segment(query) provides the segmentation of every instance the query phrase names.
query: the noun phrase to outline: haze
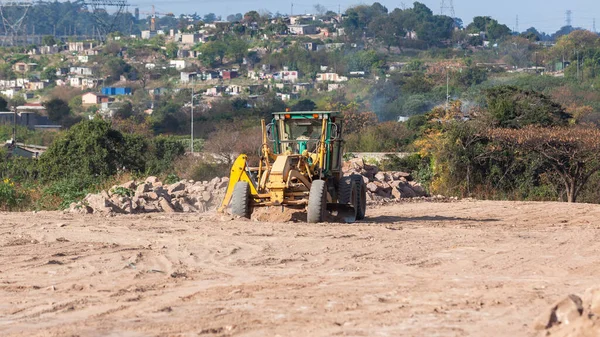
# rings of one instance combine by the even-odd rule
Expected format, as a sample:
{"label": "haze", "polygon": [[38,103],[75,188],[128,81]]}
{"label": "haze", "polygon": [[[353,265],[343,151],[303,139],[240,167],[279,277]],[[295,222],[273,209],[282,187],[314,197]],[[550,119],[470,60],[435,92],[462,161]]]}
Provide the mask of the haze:
{"label": "haze", "polygon": [[[467,24],[472,21],[472,17],[484,15],[491,16],[512,29],[515,28],[517,14],[519,18],[519,30],[523,31],[532,26],[543,32],[552,33],[566,24],[566,10],[572,10],[572,26],[592,30],[594,17],[600,19],[600,2],[589,0],[567,2],[556,0],[535,1],[531,0],[514,0],[492,1],[470,0],[454,0],[454,7],[456,16],[462,19]],[[212,12],[225,18],[229,14],[244,13],[250,10],[267,10],[274,13],[290,14],[292,1],[267,0],[263,1],[243,0],[201,0],[197,1],[183,0],[166,1],[138,0],[131,0],[130,3],[143,9],[149,9],[153,3],[158,12],[173,12],[178,15],[184,13],[195,13],[202,15]],[[372,4],[372,2],[361,2],[346,0],[335,1],[327,0],[319,1],[315,0],[301,1],[296,0],[293,9],[294,14],[314,13],[314,4],[320,4],[333,11],[340,9],[343,13],[346,8],[359,4]],[[424,0],[423,3],[433,10],[435,14],[439,14],[441,0]],[[379,2],[390,10],[403,5],[400,1],[383,0]],[[414,2],[407,0],[403,3],[410,7]]]}

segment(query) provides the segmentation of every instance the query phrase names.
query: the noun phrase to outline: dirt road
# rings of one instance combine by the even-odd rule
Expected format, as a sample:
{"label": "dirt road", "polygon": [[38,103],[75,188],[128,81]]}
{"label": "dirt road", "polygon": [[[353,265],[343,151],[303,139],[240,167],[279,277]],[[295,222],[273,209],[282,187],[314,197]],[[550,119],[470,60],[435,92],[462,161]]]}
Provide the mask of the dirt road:
{"label": "dirt road", "polygon": [[230,221],[218,215],[85,216],[56,213],[0,214],[0,336],[501,336],[533,336],[532,320],[551,303],[569,293],[578,294],[600,282],[600,206],[551,203],[465,202],[451,203],[417,203],[388,205],[369,210],[367,221],[354,224],[310,224],[289,222]]}

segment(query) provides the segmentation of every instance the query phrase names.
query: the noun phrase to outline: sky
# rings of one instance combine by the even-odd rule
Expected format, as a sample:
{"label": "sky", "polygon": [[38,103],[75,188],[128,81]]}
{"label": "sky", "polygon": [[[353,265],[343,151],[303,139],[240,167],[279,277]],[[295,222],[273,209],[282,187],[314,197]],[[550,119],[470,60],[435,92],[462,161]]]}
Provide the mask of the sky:
{"label": "sky", "polygon": [[[566,10],[572,10],[572,26],[592,30],[594,17],[598,19],[596,30],[600,30],[600,1],[596,0],[501,0],[497,1],[479,0],[453,0],[456,16],[460,18],[467,24],[471,22],[474,16],[490,16],[514,30],[516,23],[516,18],[519,17],[519,31],[523,31],[532,26],[543,32],[551,34],[566,24]],[[153,3],[156,7],[157,12],[172,12],[177,15],[197,12],[200,16],[212,12],[225,18],[228,14],[243,13],[252,10],[265,10],[275,13],[289,14],[293,4],[293,14],[314,13],[314,4],[320,4],[333,11],[337,12],[339,7],[343,13],[347,8],[360,4],[372,4],[372,2],[345,0],[296,0],[292,1],[272,0],[174,0],[168,1],[162,0],[128,0],[132,7],[138,6],[141,10],[149,10]],[[394,1],[390,0],[378,1],[390,10],[403,7],[402,2],[407,7],[412,7],[413,0]],[[441,0],[421,0],[436,14],[440,14]]]}

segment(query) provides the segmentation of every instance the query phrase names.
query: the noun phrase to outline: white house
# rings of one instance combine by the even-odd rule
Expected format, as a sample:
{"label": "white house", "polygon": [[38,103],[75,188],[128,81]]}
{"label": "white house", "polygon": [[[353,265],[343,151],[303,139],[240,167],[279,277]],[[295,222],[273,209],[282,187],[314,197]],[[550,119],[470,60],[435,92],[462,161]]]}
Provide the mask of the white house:
{"label": "white house", "polygon": [[93,69],[89,67],[70,67],[70,73],[85,76],[92,76],[93,74]]}
{"label": "white house", "polygon": [[316,81],[319,82],[327,81],[336,82],[341,82],[348,81],[348,78],[344,76],[341,76],[336,73],[317,73],[316,76]]}
{"label": "white house", "polygon": [[170,67],[172,67],[178,70],[180,70],[185,69],[187,65],[185,60],[170,60],[169,63]]}
{"label": "white house", "polygon": [[292,34],[299,35],[308,35],[317,34],[317,27],[312,25],[288,25],[289,32]]}

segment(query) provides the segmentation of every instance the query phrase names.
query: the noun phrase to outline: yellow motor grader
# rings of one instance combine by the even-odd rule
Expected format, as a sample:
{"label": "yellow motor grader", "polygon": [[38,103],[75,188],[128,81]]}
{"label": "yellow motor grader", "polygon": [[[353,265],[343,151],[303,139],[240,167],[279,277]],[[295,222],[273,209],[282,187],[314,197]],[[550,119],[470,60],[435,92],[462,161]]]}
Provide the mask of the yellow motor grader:
{"label": "yellow motor grader", "polygon": [[276,206],[302,208],[306,209],[308,223],[315,223],[325,221],[328,211],[347,222],[364,219],[366,208],[366,187],[361,175],[342,176],[342,119],[337,112],[309,112],[274,112],[272,122],[266,125],[265,119],[261,121],[262,133],[262,143],[260,159],[257,167],[249,167],[247,154],[242,154],[236,159],[231,169],[230,179],[225,197],[219,210],[223,213],[228,206],[233,215],[249,218],[255,207]]}

